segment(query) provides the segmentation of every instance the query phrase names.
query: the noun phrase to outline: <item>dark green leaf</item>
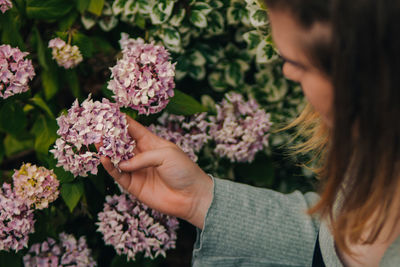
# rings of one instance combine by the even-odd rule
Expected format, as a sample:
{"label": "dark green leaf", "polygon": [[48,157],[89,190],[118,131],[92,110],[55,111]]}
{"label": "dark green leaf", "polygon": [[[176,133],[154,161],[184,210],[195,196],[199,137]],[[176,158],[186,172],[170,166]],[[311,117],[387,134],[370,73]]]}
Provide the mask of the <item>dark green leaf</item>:
{"label": "dark green leaf", "polygon": [[82,94],[81,94],[79,82],[77,74],[75,69],[68,69],[70,70],[66,70],[65,77],[67,80],[67,82],[72,93],[74,97],[80,99],[82,98]]}
{"label": "dark green leaf", "polygon": [[49,67],[48,66],[46,56],[46,47],[44,46],[42,38],[41,38],[39,30],[38,30],[36,26],[35,28],[34,26],[33,31],[35,35],[37,47],[38,59],[40,66],[44,68],[46,70],[48,70]]}
{"label": "dark green leaf", "polygon": [[54,96],[58,91],[59,90],[58,73],[56,68],[49,68],[49,70],[45,70],[41,73],[41,77],[42,83],[44,89],[45,97],[46,100],[49,100],[54,97]]}
{"label": "dark green leaf", "polygon": [[39,95],[40,94],[37,94],[32,98],[29,100],[36,106],[40,108],[48,114],[50,118],[55,118],[53,113],[46,103]]}
{"label": "dark green leaf", "polygon": [[4,140],[4,147],[6,156],[9,157],[17,153],[28,149],[32,149],[34,145],[34,143],[33,139],[27,139],[19,140],[11,135],[7,135],[5,139]]}
{"label": "dark green leaf", "polygon": [[26,13],[29,18],[49,20],[58,19],[66,15],[74,6],[74,1],[56,0],[45,0],[47,1],[39,0],[27,0],[26,5]]}
{"label": "dark green leaf", "polygon": [[83,12],[89,7],[90,1],[91,0],[77,0],[76,5],[77,10],[81,13],[85,13]]}
{"label": "dark green leaf", "polygon": [[104,0],[90,0],[90,2],[87,10],[92,13],[98,16],[100,16],[102,12],[104,5]]}
{"label": "dark green leaf", "polygon": [[76,181],[68,183],[63,183],[61,186],[61,195],[64,201],[68,207],[71,213],[72,213],[74,209],[80,200],[84,193],[84,189],[83,182],[79,180]]}
{"label": "dark green leaf", "polygon": [[44,116],[45,115],[41,115],[36,119],[35,123],[32,128],[32,132],[35,136],[35,142],[34,147],[37,153],[48,154],[48,152],[50,145],[54,143],[57,138],[57,136],[56,132],[58,128],[55,119],[51,119]]}
{"label": "dark green leaf", "polygon": [[192,97],[178,90],[175,90],[175,94],[166,108],[169,113],[180,115],[192,115],[200,112],[204,112],[208,110],[203,106],[196,100]]}
{"label": "dark green leaf", "polygon": [[59,28],[61,31],[65,31],[72,27],[74,23],[78,17],[78,13],[79,14],[76,10],[72,10],[69,14],[62,18],[59,22]]}
{"label": "dark green leaf", "polygon": [[27,120],[22,108],[19,104],[13,101],[9,101],[4,104],[0,110],[0,130],[15,135],[17,135],[26,128]]}
{"label": "dark green leaf", "polygon": [[91,39],[87,36],[81,33],[76,33],[72,35],[72,43],[73,45],[77,45],[79,48],[79,49],[84,57],[88,58],[92,57],[93,51],[93,44]]}
{"label": "dark green leaf", "polygon": [[23,51],[25,50],[25,44],[23,39],[20,33],[20,21],[22,20],[20,14],[13,9],[12,9],[3,14],[0,15],[0,21],[1,25],[5,25],[2,30],[1,37],[2,44],[8,44],[14,47],[17,47]]}
{"label": "dark green leaf", "polygon": [[53,167],[54,173],[56,174],[57,178],[60,182],[61,184],[71,182],[75,179],[72,173],[64,170],[62,167]]}

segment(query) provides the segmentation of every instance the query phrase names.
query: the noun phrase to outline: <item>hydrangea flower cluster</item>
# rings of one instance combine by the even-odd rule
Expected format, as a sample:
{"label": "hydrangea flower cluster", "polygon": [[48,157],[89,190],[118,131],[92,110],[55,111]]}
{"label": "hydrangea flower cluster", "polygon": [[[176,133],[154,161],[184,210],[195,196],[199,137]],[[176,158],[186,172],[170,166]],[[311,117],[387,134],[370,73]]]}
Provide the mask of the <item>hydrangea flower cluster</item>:
{"label": "hydrangea flower cluster", "polygon": [[27,246],[28,240],[28,235],[34,231],[34,216],[33,211],[23,201],[18,198],[12,189],[10,184],[4,183],[0,189],[0,251],[3,250],[8,251],[11,249],[17,252]]}
{"label": "hydrangea flower cluster", "polygon": [[122,49],[123,56],[111,70],[112,74],[107,88],[113,91],[115,100],[120,106],[127,107],[138,110],[139,114],[144,114],[157,113],[166,107],[170,99],[174,94],[173,90],[175,86],[174,80],[175,72],[175,65],[169,61],[169,53],[163,46],[145,43],[142,38],[134,39],[130,39],[127,34],[123,33],[120,42]]}
{"label": "hydrangea flower cluster", "polygon": [[0,45],[0,97],[5,99],[15,94],[26,92],[29,89],[28,85],[28,81],[32,80],[35,75],[31,60],[23,58],[29,54],[28,52],[22,52],[17,48],[13,48],[9,45]]}
{"label": "hydrangea flower cluster", "polygon": [[256,153],[268,145],[268,132],[271,126],[270,115],[260,108],[253,98],[246,102],[241,94],[235,93],[229,93],[221,103],[216,105],[217,111],[217,116],[211,116],[210,119],[214,124],[210,130],[210,134],[216,143],[215,151],[218,155],[227,157],[233,162],[249,162],[253,161]]}
{"label": "hydrangea flower cluster", "polygon": [[13,6],[11,1],[9,0],[0,0],[0,11],[3,13],[5,13],[7,10],[12,8],[12,6]]}
{"label": "hydrangea flower cluster", "polygon": [[144,204],[139,202],[136,198],[131,195],[125,194],[120,195],[107,196],[103,211],[98,214],[98,231],[103,234],[103,238],[106,244],[112,245],[115,249],[118,255],[125,254],[128,260],[134,260],[137,253],[144,252],[145,257],[155,258],[159,255],[166,256],[166,249],[175,248],[175,244],[177,236],[176,231],[178,227],[178,220],[174,217],[168,216],[149,208]]}
{"label": "hydrangea flower cluster", "polygon": [[[135,142],[128,133],[128,125],[125,115],[121,113],[117,104],[111,102],[107,99],[103,99],[102,102],[92,100],[90,95],[80,106],[77,99],[69,110],[67,115],[61,115],[57,120],[59,127],[57,133],[60,137],[56,141],[54,149],[50,150],[58,161],[57,167],[62,166],[65,170],[69,171],[75,176],[87,176],[89,172],[93,174],[97,174],[97,167],[100,163],[100,156],[105,156],[110,158],[112,163],[117,167],[119,162],[133,157],[133,150],[135,146]],[[89,145],[96,144],[97,142],[102,144],[96,152],[90,151]]]}
{"label": "hydrangea flower cluster", "polygon": [[88,248],[85,237],[80,237],[78,242],[73,235],[71,235],[64,233],[59,233],[59,244],[54,239],[50,238],[43,242],[34,244],[31,246],[28,252],[23,258],[24,265],[25,267],[48,266],[74,266],[79,267],[96,266],[96,263],[91,255],[91,250]]}
{"label": "hydrangea flower cluster", "polygon": [[49,41],[48,47],[53,49],[52,50],[52,55],[53,59],[55,59],[58,65],[63,67],[66,69],[74,68],[76,66],[83,60],[83,58],[78,46],[74,45],[75,46],[72,46],[61,39],[59,38],[54,38]]}
{"label": "hydrangea flower cluster", "polygon": [[47,208],[49,204],[57,199],[59,195],[59,189],[58,191],[59,182],[54,172],[43,167],[38,167],[29,163],[22,165],[20,169],[15,171],[13,175],[14,192],[19,198],[29,206],[33,206],[37,209],[42,209]]}
{"label": "hydrangea flower cluster", "polygon": [[200,151],[202,148],[211,138],[208,132],[211,124],[206,119],[206,113],[201,113],[188,117],[164,113],[158,120],[161,125],[151,125],[147,128],[157,135],[165,139],[174,143],[178,146],[195,162],[198,160],[196,153]]}

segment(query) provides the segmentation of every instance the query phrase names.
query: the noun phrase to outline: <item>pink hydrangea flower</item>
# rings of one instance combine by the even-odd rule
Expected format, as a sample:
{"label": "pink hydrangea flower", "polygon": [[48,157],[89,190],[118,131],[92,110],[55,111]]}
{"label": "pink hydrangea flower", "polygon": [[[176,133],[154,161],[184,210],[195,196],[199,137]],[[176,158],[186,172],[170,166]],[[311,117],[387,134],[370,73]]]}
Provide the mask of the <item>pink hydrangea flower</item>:
{"label": "pink hydrangea flower", "polygon": [[23,201],[19,199],[13,191],[10,184],[4,183],[0,189],[0,251],[3,250],[7,251],[11,250],[18,251],[27,246],[28,242],[28,235],[34,231],[34,216],[33,211]]}
{"label": "pink hydrangea flower", "polygon": [[58,191],[59,182],[54,172],[43,167],[38,167],[29,163],[23,164],[19,170],[15,170],[13,177],[14,190],[17,196],[29,206],[33,206],[37,209],[42,209],[47,208],[49,204],[57,199],[59,195],[59,189]]}
{"label": "pink hydrangea flower", "polygon": [[161,125],[151,125],[148,127],[152,132],[161,137],[176,144],[179,147],[195,162],[196,162],[198,158],[196,154],[203,148],[204,144],[208,142],[211,138],[208,132],[210,125],[210,123],[206,121],[206,113],[201,113],[188,117],[164,113],[159,119],[158,121]]}
{"label": "pink hydrangea flower", "polygon": [[85,237],[81,236],[77,242],[75,236],[64,233],[59,233],[59,242],[57,242],[53,239],[49,237],[45,242],[33,244],[30,248],[28,252],[23,258],[24,266],[29,267],[44,266],[42,267],[57,266],[72,266],[81,267],[96,266],[96,263],[91,255],[91,250],[88,248]]}
{"label": "pink hydrangea flower", "polygon": [[[100,163],[100,156],[105,156],[110,158],[113,164],[117,167],[119,162],[133,157],[133,150],[135,146],[135,142],[128,133],[128,126],[126,118],[124,114],[120,112],[118,105],[104,98],[101,102],[92,100],[90,95],[80,106],[77,99],[68,111],[68,115],[61,115],[57,120],[59,127],[57,134],[61,137],[56,140],[54,149],[50,150],[58,161],[57,166],[62,166],[65,170],[69,171],[75,176],[87,176],[89,172],[93,174],[97,174],[97,167]],[[99,151],[90,151],[89,145],[102,142]]]}
{"label": "pink hydrangea flower", "polygon": [[265,110],[261,109],[254,99],[247,101],[244,100],[242,95],[235,93],[229,93],[223,101],[218,105],[216,105],[217,111],[217,116],[210,116],[211,120],[214,124],[210,130],[210,134],[216,143],[216,147],[214,151],[219,155],[223,157],[227,157],[232,162],[250,162],[254,160],[255,154],[259,151],[268,146],[268,132],[271,126],[270,115],[265,112]]}
{"label": "pink hydrangea flower", "polygon": [[0,0],[0,11],[3,13],[5,13],[7,10],[12,8],[13,6],[11,1],[9,0]]}
{"label": "pink hydrangea flower", "polygon": [[53,59],[55,59],[58,65],[67,69],[73,68],[79,64],[83,59],[83,58],[78,46],[74,45],[75,46],[72,46],[61,39],[59,38],[54,38],[49,41],[48,47],[53,49],[52,50],[52,55]]}
{"label": "pink hydrangea flower", "polygon": [[26,92],[29,89],[28,84],[29,80],[32,80],[35,75],[31,60],[23,58],[30,53],[25,52],[21,52],[19,48],[13,48],[9,45],[0,45],[0,97],[5,99],[15,94]]}
{"label": "pink hydrangea flower", "polygon": [[123,56],[111,70],[112,74],[107,88],[113,91],[115,100],[120,106],[127,107],[138,110],[139,114],[144,114],[157,113],[166,107],[170,99],[174,94],[173,90],[175,86],[174,80],[175,72],[175,65],[169,61],[169,53],[164,47],[157,45],[144,43],[143,39],[129,39],[127,34],[123,34],[120,42],[122,49]]}
{"label": "pink hydrangea flower", "polygon": [[131,195],[125,194],[120,195],[107,196],[103,211],[98,214],[98,231],[102,233],[105,243],[114,247],[118,255],[125,254],[128,260],[134,260],[137,253],[144,253],[145,257],[155,258],[159,255],[166,256],[166,250],[174,248],[177,236],[176,231],[178,227],[178,220],[174,217],[168,216],[149,208]]}

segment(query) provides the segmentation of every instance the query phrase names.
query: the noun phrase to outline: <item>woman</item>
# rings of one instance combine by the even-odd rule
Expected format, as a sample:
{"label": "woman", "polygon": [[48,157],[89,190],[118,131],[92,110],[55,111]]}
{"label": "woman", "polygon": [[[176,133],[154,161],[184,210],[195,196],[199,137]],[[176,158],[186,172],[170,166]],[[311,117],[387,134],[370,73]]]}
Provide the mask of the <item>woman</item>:
{"label": "woman", "polygon": [[198,228],[198,235],[193,254],[193,266],[307,266],[325,263],[326,266],[400,266],[400,125],[398,121],[400,114],[400,54],[400,1],[380,0],[265,0],[268,6],[273,38],[285,62],[283,71],[288,78],[300,83],[311,108],[306,109],[295,123],[312,132],[302,150],[315,149],[321,154],[321,166],[319,174],[322,182],[320,197],[312,192],[304,195],[298,192],[287,195],[268,190],[251,187],[208,176],[179,149],[175,145],[152,134],[137,122],[129,119],[129,132],[137,142],[137,156],[120,164],[121,173],[115,169],[107,158],[102,159],[103,166],[122,186],[152,208],[187,220]]}

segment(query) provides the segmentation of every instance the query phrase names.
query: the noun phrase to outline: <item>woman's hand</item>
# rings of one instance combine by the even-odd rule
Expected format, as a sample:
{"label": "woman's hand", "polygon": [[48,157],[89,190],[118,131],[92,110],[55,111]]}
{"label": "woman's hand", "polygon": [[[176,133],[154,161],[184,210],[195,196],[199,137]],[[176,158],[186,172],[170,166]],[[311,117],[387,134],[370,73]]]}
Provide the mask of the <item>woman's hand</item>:
{"label": "woman's hand", "polygon": [[213,183],[210,177],[205,173],[190,159],[186,155],[183,151],[174,144],[163,139],[157,136],[140,124],[127,116],[129,126],[128,131],[132,138],[136,141],[135,156],[129,160],[120,163],[119,166],[122,172],[114,167],[109,158],[103,157],[101,159],[102,164],[107,171],[123,188],[135,196],[142,202],[150,207],[163,213],[175,216],[186,220],[198,227],[202,229],[206,213],[211,203],[213,195]]}

